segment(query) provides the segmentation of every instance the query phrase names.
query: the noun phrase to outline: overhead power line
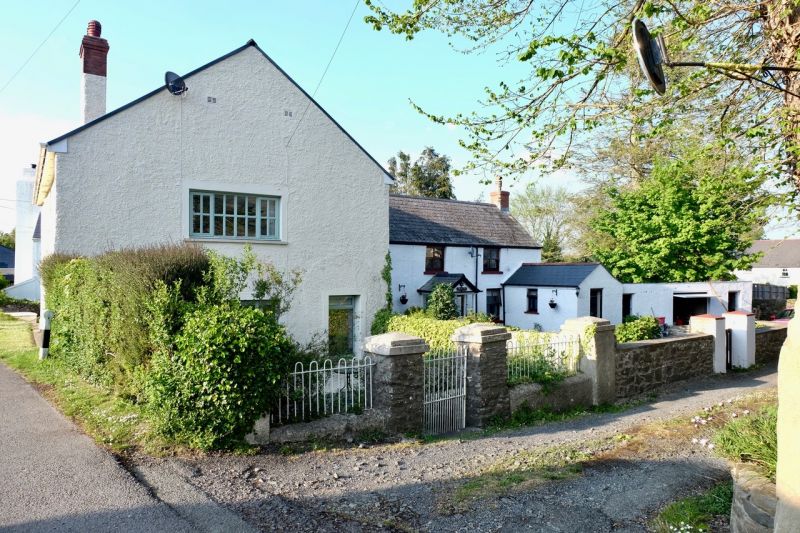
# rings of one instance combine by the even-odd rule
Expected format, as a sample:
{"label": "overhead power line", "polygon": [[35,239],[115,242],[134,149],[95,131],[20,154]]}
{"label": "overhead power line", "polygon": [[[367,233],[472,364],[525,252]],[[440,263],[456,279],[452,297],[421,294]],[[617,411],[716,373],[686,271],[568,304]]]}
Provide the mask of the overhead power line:
{"label": "overhead power line", "polygon": [[77,0],[59,21],[40,44],[39,44],[19,68],[0,89],[0,95],[8,87],[17,76],[27,65],[36,54],[44,45],[82,0]]}
{"label": "overhead power line", "polygon": [[[312,98],[315,98],[318,91],[327,73],[338,50],[349,27],[355,13],[361,1],[362,0],[356,0],[349,18],[343,30],[335,47],[325,68],[312,94]],[[288,147],[305,116],[311,104],[311,101],[309,101],[303,113],[298,121],[287,142],[286,145]]]}

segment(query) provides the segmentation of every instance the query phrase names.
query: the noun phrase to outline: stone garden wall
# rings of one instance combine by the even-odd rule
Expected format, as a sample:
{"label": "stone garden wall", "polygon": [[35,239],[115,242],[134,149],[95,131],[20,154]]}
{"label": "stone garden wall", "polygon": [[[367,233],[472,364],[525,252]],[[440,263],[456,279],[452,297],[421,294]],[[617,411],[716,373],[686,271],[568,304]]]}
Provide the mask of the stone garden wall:
{"label": "stone garden wall", "polygon": [[576,406],[592,406],[592,380],[584,374],[579,374],[567,378],[563,381],[547,387],[534,383],[521,384],[509,388],[510,402],[510,409],[512,413],[525,404],[530,408],[536,410],[545,408],[559,413]]}
{"label": "stone garden wall", "polygon": [[778,360],[782,345],[786,339],[787,333],[787,329],[785,325],[775,325],[768,328],[760,328],[756,329],[755,342],[756,349],[755,360],[757,364],[765,364]]}
{"label": "stone garden wall", "polygon": [[654,391],[670,383],[697,377],[713,375],[714,336],[699,334],[692,334],[687,336],[617,344],[616,354],[616,398],[625,398]]}

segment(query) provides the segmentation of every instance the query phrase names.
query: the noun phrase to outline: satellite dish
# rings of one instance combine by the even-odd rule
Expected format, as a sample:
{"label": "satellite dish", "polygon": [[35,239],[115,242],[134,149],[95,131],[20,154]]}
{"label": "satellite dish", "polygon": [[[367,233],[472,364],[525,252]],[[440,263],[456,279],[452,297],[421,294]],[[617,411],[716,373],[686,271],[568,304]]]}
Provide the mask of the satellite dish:
{"label": "satellite dish", "polygon": [[182,77],[171,71],[167,71],[165,74],[165,83],[166,87],[171,94],[176,95],[180,95],[188,91],[188,89]]}
{"label": "satellite dish", "polygon": [[644,22],[638,19],[634,19],[633,24],[633,40],[634,48],[641,70],[652,86],[658,94],[663,95],[666,90],[666,81],[662,67],[664,61],[661,48],[656,40],[652,38]]}

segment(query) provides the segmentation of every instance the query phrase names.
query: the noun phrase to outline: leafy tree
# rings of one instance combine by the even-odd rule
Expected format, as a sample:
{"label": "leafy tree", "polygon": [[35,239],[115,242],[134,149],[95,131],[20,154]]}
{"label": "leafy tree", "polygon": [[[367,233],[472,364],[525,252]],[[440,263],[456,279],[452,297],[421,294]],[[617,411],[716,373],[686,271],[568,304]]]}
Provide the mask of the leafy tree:
{"label": "leafy tree", "polygon": [[392,157],[388,162],[390,174],[398,181],[392,188],[393,192],[426,197],[451,199],[455,198],[450,177],[450,158],[444,155],[438,154],[433,147],[426,147],[415,163],[411,164],[409,155],[401,151],[397,153],[397,158]]}
{"label": "leafy tree", "polygon": [[429,298],[427,311],[430,316],[439,320],[451,320],[458,316],[455,304],[455,295],[452,286],[445,284],[439,284],[434,287]]}
{"label": "leafy tree", "polygon": [[0,231],[0,246],[4,246],[10,249],[15,249],[15,229],[12,229],[11,232],[4,232]]}
{"label": "leafy tree", "polygon": [[589,248],[595,258],[607,267],[622,282],[671,282],[733,279],[732,270],[747,269],[758,257],[744,254],[752,242],[752,235],[764,222],[764,195],[760,189],[764,178],[748,169],[734,166],[712,170],[713,160],[706,151],[690,153],[683,161],[656,160],[650,176],[636,183],[608,189],[610,207],[593,216],[590,226],[601,238],[589,241]]}
{"label": "leafy tree", "polygon": [[511,197],[511,211],[514,216],[535,240],[543,245],[542,258],[544,262],[557,262],[563,260],[563,250],[567,244],[571,233],[570,223],[573,216],[572,200],[568,192],[564,187],[554,186],[541,186],[531,182],[523,193]]}
{"label": "leafy tree", "polygon": [[[677,121],[694,120],[705,140],[720,139],[752,151],[771,172],[800,188],[800,74],[789,72],[769,73],[733,65],[746,63],[797,66],[800,55],[800,3],[795,0],[773,0],[768,2],[717,0],[640,0],[584,2],[580,0],[507,0],[414,0],[406,10],[392,11],[376,0],[365,0],[373,13],[364,20],[378,30],[385,28],[408,39],[429,28],[446,34],[451,45],[467,53],[497,52],[500,61],[517,61],[529,64],[528,74],[517,80],[496,80],[488,88],[481,108],[447,117],[416,107],[437,123],[451,123],[466,128],[469,137],[461,143],[473,153],[473,162],[466,168],[489,167],[495,172],[518,173],[529,170],[532,161],[546,161],[549,168],[592,161],[585,156],[598,145],[624,134],[634,146],[644,146]],[[654,34],[664,34],[672,61],[706,61],[729,62],[729,68],[666,68],[669,79],[667,95],[657,96],[640,74],[632,49],[631,22],[636,17],[645,18]]]}

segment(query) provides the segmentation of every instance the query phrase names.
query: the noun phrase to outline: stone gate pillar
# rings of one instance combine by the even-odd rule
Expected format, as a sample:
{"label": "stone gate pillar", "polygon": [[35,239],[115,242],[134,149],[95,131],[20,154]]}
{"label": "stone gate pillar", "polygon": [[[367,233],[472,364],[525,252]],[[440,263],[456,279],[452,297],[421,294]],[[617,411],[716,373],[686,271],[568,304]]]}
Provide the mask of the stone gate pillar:
{"label": "stone gate pillar", "polygon": [[375,363],[373,374],[373,408],[386,411],[385,427],[387,431],[394,433],[419,433],[423,432],[424,378],[423,355],[429,348],[423,339],[402,333],[395,332],[365,338],[364,347],[365,355],[369,355]]}
{"label": "stone gate pillar", "polygon": [[505,417],[510,415],[510,401],[507,380],[508,372],[506,342],[512,337],[504,327],[484,324],[471,324],[457,329],[452,336],[453,342],[461,349],[467,349],[467,378],[466,425],[484,427],[493,417]]}

